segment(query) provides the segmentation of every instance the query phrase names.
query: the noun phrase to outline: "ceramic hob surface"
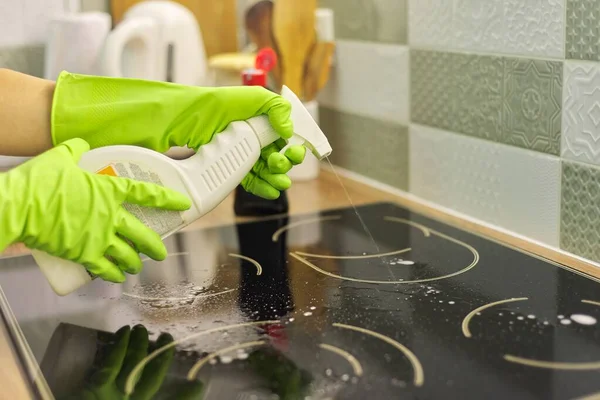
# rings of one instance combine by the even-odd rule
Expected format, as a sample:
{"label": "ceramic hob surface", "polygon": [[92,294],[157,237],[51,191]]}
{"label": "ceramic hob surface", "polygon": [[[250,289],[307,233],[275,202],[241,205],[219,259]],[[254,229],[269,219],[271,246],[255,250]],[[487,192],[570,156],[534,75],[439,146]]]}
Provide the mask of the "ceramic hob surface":
{"label": "ceramic hob surface", "polygon": [[120,286],[98,281],[67,297],[56,297],[30,257],[0,260],[0,283],[21,331],[55,397],[78,396],[87,391],[98,393],[132,393],[145,398],[220,399],[366,399],[573,399],[600,394],[600,286],[597,281],[543,260],[427,218],[391,204],[375,204],[358,209],[374,240],[370,239],[352,209],[181,233],[166,240],[171,256],[162,263],[147,261],[143,272]]}

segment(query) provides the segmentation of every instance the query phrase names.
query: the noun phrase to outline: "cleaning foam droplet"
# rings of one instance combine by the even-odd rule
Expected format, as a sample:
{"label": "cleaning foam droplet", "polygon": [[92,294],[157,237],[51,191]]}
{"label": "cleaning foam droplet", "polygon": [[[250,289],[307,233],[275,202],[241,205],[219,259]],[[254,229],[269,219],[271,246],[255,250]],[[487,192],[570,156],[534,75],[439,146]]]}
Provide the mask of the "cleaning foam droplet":
{"label": "cleaning foam droplet", "polygon": [[305,311],[304,316],[311,316],[312,314],[312,312],[306,312]]}
{"label": "cleaning foam droplet", "polygon": [[448,304],[455,304],[455,302],[453,301],[449,301]]}
{"label": "cleaning foam droplet", "polygon": [[535,315],[531,314],[527,316],[529,319],[535,319]]}
{"label": "cleaning foam droplet", "polygon": [[524,317],[522,316],[518,316],[517,319],[520,320],[524,320]]}
{"label": "cleaning foam droplet", "polygon": [[559,322],[561,322],[561,324],[565,325],[569,325],[571,324],[571,320],[567,319],[563,319]]}
{"label": "cleaning foam droplet", "polygon": [[310,309],[310,310],[314,310],[317,308],[315,306],[311,306]]}
{"label": "cleaning foam droplet", "polygon": [[596,318],[593,317],[588,315],[580,314],[574,314],[569,318],[575,322],[582,325],[595,325],[597,322]]}

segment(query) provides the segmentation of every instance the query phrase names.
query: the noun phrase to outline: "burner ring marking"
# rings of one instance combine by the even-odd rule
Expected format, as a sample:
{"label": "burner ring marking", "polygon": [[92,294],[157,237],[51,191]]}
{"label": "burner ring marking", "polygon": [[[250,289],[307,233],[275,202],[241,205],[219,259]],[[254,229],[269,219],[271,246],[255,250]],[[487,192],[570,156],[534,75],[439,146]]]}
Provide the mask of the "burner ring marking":
{"label": "burner ring marking", "polygon": [[519,301],[524,301],[529,299],[525,297],[523,298],[514,298],[502,300],[486,304],[477,308],[472,311],[463,319],[462,326],[462,331],[464,336],[468,338],[472,338],[472,335],[469,328],[469,324],[471,320],[477,313],[494,306],[507,303]]}
{"label": "burner ring marking", "polygon": [[155,350],[139,362],[128,375],[125,386],[125,394],[129,396],[133,393],[138,377],[145,366],[152,360],[165,351],[182,343],[183,342],[202,336],[222,331],[244,327],[256,326],[279,323],[281,321],[275,320],[270,320],[266,321],[256,321],[237,324],[222,327],[214,328],[192,334],[186,337],[179,339],[167,344],[164,346]]}
{"label": "burner ring marking", "polygon": [[252,347],[259,346],[266,344],[266,341],[260,341],[254,341],[242,343],[224,348],[214,352],[202,358],[195,363],[192,367],[188,373],[187,378],[188,382],[189,381],[195,380],[200,369],[208,362],[212,359],[220,355],[228,353],[235,350],[248,348]]}
{"label": "burner ring marking", "polygon": [[398,250],[391,252],[378,254],[374,254],[354,256],[340,256],[322,255],[303,252],[297,251],[294,253],[303,257],[317,258],[326,259],[359,259],[378,258],[396,255],[412,251],[411,247],[405,249]]}
{"label": "burner ring marking", "polygon": [[581,363],[559,362],[544,361],[524,358],[508,354],[503,356],[506,361],[527,366],[546,369],[561,370],[595,370],[600,369],[600,362],[585,362]]}
{"label": "burner ring marking", "polygon": [[335,327],[356,331],[379,339],[391,345],[403,353],[412,365],[414,372],[414,385],[418,387],[422,386],[424,382],[424,374],[422,365],[416,355],[405,346],[391,338],[376,332],[367,329],[345,324],[337,323],[331,324]]}
{"label": "burner ring marking", "polygon": [[259,263],[255,260],[246,256],[241,255],[232,253],[229,254],[229,256],[235,258],[241,259],[247,261],[251,263],[256,267],[257,271],[257,275],[261,275],[262,273],[262,267],[260,263]]}
{"label": "burner ring marking", "polygon": [[359,361],[353,355],[346,351],[337,347],[328,344],[322,343],[318,346],[323,349],[334,353],[346,359],[353,369],[355,375],[359,377],[363,375],[363,370],[361,365]]}
{"label": "burner ring marking", "polygon": [[187,297],[172,297],[158,298],[148,297],[137,295],[131,293],[125,292],[122,293],[123,296],[147,301],[182,301],[189,300],[193,298],[194,300],[200,298],[207,298],[229,293],[238,289],[234,288],[215,293],[208,294],[204,295],[193,296]]}
{"label": "burner ring marking", "polygon": [[338,220],[343,217],[340,215],[329,216],[309,219],[294,222],[282,227],[273,233],[272,237],[272,241],[277,242],[281,234],[286,231],[294,227],[299,226],[306,224],[319,222],[323,221]]}
{"label": "burner ring marking", "polygon": [[356,282],[372,284],[398,284],[417,283],[434,281],[452,277],[466,272],[476,266],[480,258],[478,251],[470,245],[461,241],[416,223],[399,218],[386,216],[383,220],[400,223],[408,224],[421,230],[427,238],[430,235],[438,236],[442,238],[457,244],[469,250],[473,255],[473,261],[466,267],[456,272],[437,277],[411,280],[406,281],[402,280],[390,281],[370,280],[346,277],[329,272],[324,270],[302,257],[296,252],[289,252],[290,255],[316,271],[328,276],[339,279]]}

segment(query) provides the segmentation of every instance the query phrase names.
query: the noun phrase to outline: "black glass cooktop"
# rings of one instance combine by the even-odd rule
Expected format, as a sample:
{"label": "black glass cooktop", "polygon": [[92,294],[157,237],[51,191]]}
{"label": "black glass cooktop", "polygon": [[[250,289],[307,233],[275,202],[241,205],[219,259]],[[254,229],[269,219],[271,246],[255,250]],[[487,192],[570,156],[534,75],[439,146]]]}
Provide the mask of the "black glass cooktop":
{"label": "black glass cooktop", "polygon": [[99,281],[63,298],[55,295],[30,257],[0,260],[0,283],[11,309],[51,391],[58,398],[124,399],[124,392],[138,399],[458,399],[573,399],[600,394],[600,286],[597,281],[554,264],[416,214],[390,203],[359,207],[359,212],[373,238],[369,237],[352,208],[183,233],[167,239],[170,257],[162,263],[147,261],[143,272],[120,286]]}

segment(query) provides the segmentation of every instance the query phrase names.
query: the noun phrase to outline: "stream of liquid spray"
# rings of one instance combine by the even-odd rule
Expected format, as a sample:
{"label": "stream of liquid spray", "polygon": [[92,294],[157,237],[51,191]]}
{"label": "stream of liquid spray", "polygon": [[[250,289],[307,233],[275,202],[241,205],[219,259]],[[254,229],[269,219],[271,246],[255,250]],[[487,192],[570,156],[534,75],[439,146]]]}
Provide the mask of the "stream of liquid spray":
{"label": "stream of liquid spray", "polygon": [[350,203],[364,230],[369,237],[375,248],[378,254],[381,252],[379,247],[374,238],[357,209],[348,192],[345,186],[337,173],[335,168],[327,156],[327,160],[338,181],[342,187]]}

